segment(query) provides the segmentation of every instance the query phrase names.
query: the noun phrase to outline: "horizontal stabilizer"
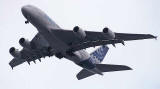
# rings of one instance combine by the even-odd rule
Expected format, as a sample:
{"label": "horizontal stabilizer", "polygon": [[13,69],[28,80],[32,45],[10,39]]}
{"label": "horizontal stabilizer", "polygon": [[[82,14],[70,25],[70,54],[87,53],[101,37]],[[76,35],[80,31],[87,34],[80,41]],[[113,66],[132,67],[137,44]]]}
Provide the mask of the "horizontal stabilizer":
{"label": "horizontal stabilizer", "polygon": [[92,75],[93,75],[95,74],[85,69],[83,69],[76,75],[78,76],[76,76],[78,80],[80,80],[84,78],[88,77]]}
{"label": "horizontal stabilizer", "polygon": [[96,64],[96,69],[97,67],[100,71],[105,72],[109,72],[118,71],[129,70],[133,70],[129,67],[124,65],[119,65],[105,64]]}
{"label": "horizontal stabilizer", "polygon": [[[129,67],[124,65],[119,65],[105,64],[96,64],[96,68],[100,70],[102,72],[109,72],[118,71],[129,70],[133,70]],[[82,69],[77,75],[77,79],[80,80],[93,75],[96,73],[93,73],[85,69]]]}

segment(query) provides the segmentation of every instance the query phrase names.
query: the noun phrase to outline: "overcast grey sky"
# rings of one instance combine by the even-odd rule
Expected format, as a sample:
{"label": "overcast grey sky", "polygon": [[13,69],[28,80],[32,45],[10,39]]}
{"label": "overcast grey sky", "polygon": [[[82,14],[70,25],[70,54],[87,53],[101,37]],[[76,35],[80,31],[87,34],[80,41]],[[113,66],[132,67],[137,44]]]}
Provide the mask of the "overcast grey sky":
{"label": "overcast grey sky", "polygon": [[[37,64],[31,63],[31,67],[26,63],[19,66],[12,70],[8,64],[13,57],[8,52],[9,48],[13,46],[19,49],[21,49],[20,45],[18,44],[18,40],[22,37],[28,38],[30,41],[38,31],[30,24],[26,25],[24,23],[25,19],[21,13],[21,6],[29,4],[34,5],[38,7],[48,14],[53,20],[63,28],[72,29],[76,24],[85,30],[96,31],[101,31],[106,25],[115,32],[138,33],[144,33],[156,35],[160,35],[160,0],[0,0],[0,36],[1,40],[0,47],[1,50],[0,55],[1,56],[0,63],[0,89],[87,89],[151,89],[160,89],[160,58],[160,39],[156,40],[143,40],[139,41],[125,42],[126,46],[122,46],[121,44],[117,44],[115,48],[111,46],[109,51],[103,63],[121,64],[130,66],[134,70],[130,71],[114,72],[107,73],[103,76],[95,75],[80,81],[76,80],[76,74],[82,69],[76,65],[68,60],[64,59],[60,60],[54,57],[48,58],[43,59],[41,63],[37,61]],[[91,48],[87,52],[91,52],[95,49]]]}

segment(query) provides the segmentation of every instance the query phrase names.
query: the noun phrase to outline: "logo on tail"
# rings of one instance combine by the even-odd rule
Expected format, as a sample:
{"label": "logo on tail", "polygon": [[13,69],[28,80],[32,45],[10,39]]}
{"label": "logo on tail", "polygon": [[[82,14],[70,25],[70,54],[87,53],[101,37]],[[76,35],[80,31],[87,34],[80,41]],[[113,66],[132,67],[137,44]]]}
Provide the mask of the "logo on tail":
{"label": "logo on tail", "polygon": [[109,49],[108,46],[104,45],[106,46],[102,46],[96,50],[92,53],[90,54],[91,58],[91,62],[95,64],[101,63],[103,60]]}

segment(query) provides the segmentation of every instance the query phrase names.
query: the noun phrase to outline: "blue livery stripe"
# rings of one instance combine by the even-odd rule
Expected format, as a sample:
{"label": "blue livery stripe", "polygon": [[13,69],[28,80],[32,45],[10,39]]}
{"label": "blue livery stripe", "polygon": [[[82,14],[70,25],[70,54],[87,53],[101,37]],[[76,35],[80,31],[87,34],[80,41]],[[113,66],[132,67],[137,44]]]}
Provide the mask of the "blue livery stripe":
{"label": "blue livery stripe", "polygon": [[99,62],[97,61],[102,62],[109,49],[108,46],[104,45],[106,46],[102,46],[96,50],[92,53],[90,54],[92,59],[91,58],[92,62],[97,63]]}

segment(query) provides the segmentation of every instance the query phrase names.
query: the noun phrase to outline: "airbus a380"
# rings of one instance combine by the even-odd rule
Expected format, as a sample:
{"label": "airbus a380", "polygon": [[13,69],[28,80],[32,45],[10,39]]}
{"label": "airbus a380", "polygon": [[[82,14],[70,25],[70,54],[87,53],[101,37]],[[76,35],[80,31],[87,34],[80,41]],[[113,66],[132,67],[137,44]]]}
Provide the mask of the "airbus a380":
{"label": "airbus a380", "polygon": [[[12,68],[25,62],[28,62],[29,66],[31,61],[35,63],[38,58],[40,62],[42,57],[51,56],[55,55],[57,58],[62,59],[60,58],[65,58],[73,62],[83,68],[77,75],[78,80],[88,77],[92,75],[97,74],[103,75],[103,72],[119,71],[126,70],[131,70],[131,68],[127,66],[123,65],[102,64],[101,63],[109,49],[107,45],[111,44],[114,46],[118,43],[122,43],[124,46],[124,41],[138,40],[143,39],[151,39],[156,38],[158,37],[148,34],[136,34],[122,33],[118,33],[111,31],[108,27],[104,28],[102,32],[85,31],[80,28],[81,27],[75,26],[73,29],[73,31],[71,30],[62,29],[42,11],[39,9],[31,5],[26,5],[21,8],[22,13],[25,18],[28,19],[24,22],[27,24],[30,23],[37,28],[38,32],[32,40],[30,41],[22,37],[19,41],[20,45],[24,48],[23,49],[19,51],[13,47],[11,47],[9,51],[12,56],[14,57],[10,62],[9,64]],[[90,54],[85,51],[85,49],[90,47],[94,47],[96,46],[100,46],[99,48]]]}

